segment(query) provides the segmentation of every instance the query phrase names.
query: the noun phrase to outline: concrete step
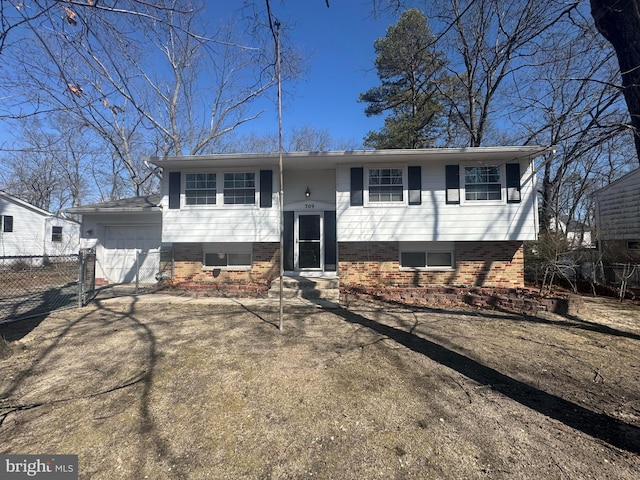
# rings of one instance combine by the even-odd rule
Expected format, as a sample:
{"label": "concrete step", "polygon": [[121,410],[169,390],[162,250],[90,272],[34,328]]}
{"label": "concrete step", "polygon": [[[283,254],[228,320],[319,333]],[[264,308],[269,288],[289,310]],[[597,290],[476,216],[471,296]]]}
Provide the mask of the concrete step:
{"label": "concrete step", "polygon": [[[313,300],[327,300],[335,302],[339,302],[339,279],[334,277],[327,278],[315,277],[285,276],[283,284],[283,298],[303,298]],[[269,298],[279,298],[280,290],[280,277],[272,282],[268,295]]]}

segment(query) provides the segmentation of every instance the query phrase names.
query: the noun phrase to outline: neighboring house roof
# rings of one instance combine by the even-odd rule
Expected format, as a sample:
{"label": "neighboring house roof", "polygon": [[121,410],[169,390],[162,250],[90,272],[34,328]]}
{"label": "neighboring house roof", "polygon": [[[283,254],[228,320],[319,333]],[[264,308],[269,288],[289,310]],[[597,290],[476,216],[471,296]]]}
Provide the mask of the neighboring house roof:
{"label": "neighboring house roof", "polygon": [[612,182],[606,186],[599,189],[594,192],[592,195],[597,196],[609,190],[610,189],[614,188],[620,184],[628,181],[636,176],[640,176],[640,167],[624,175],[618,179]]}
{"label": "neighboring house roof", "polygon": [[66,211],[70,213],[77,214],[104,213],[136,213],[161,211],[160,204],[162,197],[159,193],[146,196],[126,198],[117,200],[100,203],[86,205],[67,209]]}
{"label": "neighboring house roof", "polygon": [[[555,147],[533,146],[503,146],[501,147],[482,147],[407,149],[369,150],[313,152],[290,152],[282,154],[284,167],[291,170],[317,169],[319,163],[325,166],[353,163],[358,160],[369,163],[402,161],[417,157],[449,160],[453,162],[462,162],[466,160],[483,161],[512,161],[521,157],[531,158],[545,153],[554,151]],[[150,162],[162,167],[184,167],[188,168],[231,164],[240,167],[245,167],[258,165],[278,165],[280,155],[276,153],[260,154],[248,154],[221,154],[192,156],[160,157],[152,157]]]}
{"label": "neighboring house roof", "polygon": [[0,191],[0,198],[4,198],[4,199],[22,207],[32,211],[44,217],[56,217],[61,218],[67,221],[75,223],[80,223],[75,220],[59,214],[55,214],[43,209],[42,209],[1,190]]}

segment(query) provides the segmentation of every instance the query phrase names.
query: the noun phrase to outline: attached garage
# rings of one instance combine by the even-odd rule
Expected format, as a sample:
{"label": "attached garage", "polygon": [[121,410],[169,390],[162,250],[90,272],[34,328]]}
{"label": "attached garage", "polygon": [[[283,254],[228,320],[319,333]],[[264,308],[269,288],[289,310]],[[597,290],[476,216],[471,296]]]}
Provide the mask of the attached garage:
{"label": "attached garage", "polygon": [[96,284],[134,283],[138,271],[138,281],[143,284],[155,283],[160,269],[161,231],[161,210],[159,205],[160,195],[153,195],[145,197],[136,197],[69,209],[69,213],[82,214],[81,249],[94,249],[96,254]]}
{"label": "attached garage", "polygon": [[102,264],[104,277],[108,283],[131,283],[136,281],[136,271],[138,271],[138,282],[143,283],[154,283],[160,267],[161,225],[106,225],[105,230],[105,237],[102,252]]}

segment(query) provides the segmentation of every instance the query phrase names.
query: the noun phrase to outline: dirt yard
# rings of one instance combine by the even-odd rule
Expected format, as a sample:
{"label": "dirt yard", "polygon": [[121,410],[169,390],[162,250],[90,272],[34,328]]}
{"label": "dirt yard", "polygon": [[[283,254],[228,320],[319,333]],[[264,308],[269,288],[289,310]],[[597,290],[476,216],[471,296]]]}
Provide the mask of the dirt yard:
{"label": "dirt yard", "polygon": [[330,310],[299,304],[287,306],[282,333],[277,328],[277,304],[261,301],[201,301],[149,295],[130,302],[115,298],[83,309],[58,312],[45,318],[0,326],[14,353],[0,362],[0,454],[79,454],[80,479],[287,479],[291,478],[362,479],[381,478],[426,479],[640,479],[640,306],[611,300],[587,298],[579,317],[540,316],[534,317],[467,308],[420,309],[364,304]]}

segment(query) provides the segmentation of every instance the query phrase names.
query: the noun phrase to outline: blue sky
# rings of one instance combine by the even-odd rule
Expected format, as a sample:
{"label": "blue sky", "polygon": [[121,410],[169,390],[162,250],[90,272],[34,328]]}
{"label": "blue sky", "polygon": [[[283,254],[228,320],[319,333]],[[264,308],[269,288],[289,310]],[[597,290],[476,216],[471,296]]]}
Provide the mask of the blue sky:
{"label": "blue sky", "polygon": [[[276,0],[272,4],[273,13],[289,31],[288,36],[306,56],[306,74],[293,85],[285,85],[283,109],[283,128],[285,133],[295,127],[311,126],[329,131],[334,140],[353,141],[359,148],[366,133],[371,130],[378,130],[383,124],[383,117],[367,118],[364,113],[365,104],[357,102],[359,93],[363,92],[379,83],[373,64],[375,57],[373,44],[377,38],[385,36],[387,27],[395,22],[396,18],[373,19],[370,12],[371,4],[366,2],[332,0],[328,9],[324,0],[303,0],[280,2]],[[273,104],[264,104],[269,110],[259,119],[244,126],[238,133],[253,132],[257,134],[277,131],[277,110]]]}

